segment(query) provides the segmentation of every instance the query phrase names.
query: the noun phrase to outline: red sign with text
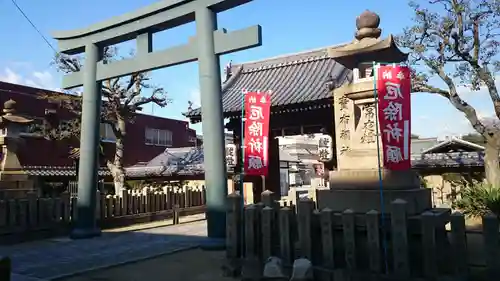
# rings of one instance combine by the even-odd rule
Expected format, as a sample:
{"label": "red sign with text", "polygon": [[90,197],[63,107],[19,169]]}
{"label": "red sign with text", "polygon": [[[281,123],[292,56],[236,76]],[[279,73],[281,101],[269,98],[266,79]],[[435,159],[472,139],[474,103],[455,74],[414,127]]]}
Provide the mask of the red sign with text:
{"label": "red sign with text", "polygon": [[411,86],[410,69],[405,66],[392,66],[388,65],[378,67],[377,80],[378,102],[379,130],[381,134],[384,164],[384,168],[391,170],[406,170],[411,168],[411,99],[410,95],[411,91]]}
{"label": "red sign with text", "polygon": [[268,172],[268,147],[269,129],[270,107],[270,95],[267,93],[261,93],[249,92],[245,94],[245,102],[244,106],[245,112],[244,135],[244,170],[246,175],[267,176]]}

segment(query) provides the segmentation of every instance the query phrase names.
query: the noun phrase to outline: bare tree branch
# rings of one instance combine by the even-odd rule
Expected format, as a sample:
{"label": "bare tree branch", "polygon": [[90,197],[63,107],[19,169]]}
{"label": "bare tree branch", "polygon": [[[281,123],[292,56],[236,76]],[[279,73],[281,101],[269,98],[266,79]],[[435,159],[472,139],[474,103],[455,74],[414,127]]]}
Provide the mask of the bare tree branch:
{"label": "bare tree branch", "polygon": [[[101,123],[109,124],[116,138],[114,160],[108,160],[107,164],[113,175],[115,182],[115,186],[124,184],[123,154],[124,148],[124,140],[126,136],[126,124],[133,121],[136,113],[141,110],[142,105],[153,103],[161,107],[165,106],[171,101],[166,96],[166,92],[163,88],[150,83],[150,76],[146,73],[135,73],[127,77],[110,79],[102,82],[102,91],[103,103],[101,113]],[[68,111],[75,116],[74,120],[61,120],[57,124],[47,123],[43,132],[45,136],[52,139],[79,138],[80,118],[82,110],[82,96],[74,94],[72,95],[50,93],[50,94],[43,93],[38,97],[57,103],[62,110]],[[62,72],[66,74],[81,71],[83,66],[82,61],[80,57],[73,57],[62,54],[58,54],[55,58],[53,64]],[[102,57],[102,63],[107,64],[120,59],[116,48],[112,47],[108,47],[104,49]]]}
{"label": "bare tree branch", "polygon": [[[442,96],[448,100],[454,107],[465,115],[472,127],[486,139],[487,156],[485,162],[486,173],[489,182],[496,185],[500,182],[500,168],[499,164],[500,144],[500,128],[493,126],[488,122],[479,119],[476,110],[459,95],[458,86],[467,86],[473,91],[477,91],[485,87],[489,94],[497,120],[500,120],[500,97],[494,78],[500,69],[500,64],[498,60],[500,49],[500,1],[492,0],[422,0],[410,2],[410,7],[415,11],[414,24],[406,28],[397,39],[400,46],[410,50],[409,64],[413,66],[413,92],[425,92]],[[435,86],[430,84],[429,77],[435,77],[444,82],[445,88]]]}
{"label": "bare tree branch", "polygon": [[[469,86],[473,90],[478,90],[482,84],[487,87],[496,115],[500,117],[500,98],[495,84],[494,77],[488,65],[496,62],[498,51],[498,35],[500,31],[500,15],[497,1],[479,0],[431,0],[428,6],[425,1],[410,2],[410,6],[415,10],[415,25],[405,29],[402,35],[398,37],[398,42],[403,47],[411,50],[411,63],[418,72],[415,77],[426,78],[421,81],[415,81],[414,91],[425,91],[440,95],[446,98],[469,119],[472,126],[482,134],[489,134],[493,132],[482,125],[474,109],[459,96],[454,78],[458,78],[460,84]],[[426,77],[436,76],[444,82],[448,89],[440,89],[430,86]],[[450,67],[456,68],[454,73],[449,73]],[[437,5],[441,7],[431,10],[433,5]]]}

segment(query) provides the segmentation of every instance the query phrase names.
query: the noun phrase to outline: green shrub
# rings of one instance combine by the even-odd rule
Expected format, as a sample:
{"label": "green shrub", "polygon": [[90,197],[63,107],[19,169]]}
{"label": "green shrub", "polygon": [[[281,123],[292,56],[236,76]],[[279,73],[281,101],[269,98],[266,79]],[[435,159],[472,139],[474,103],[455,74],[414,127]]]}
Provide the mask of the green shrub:
{"label": "green shrub", "polygon": [[455,202],[453,207],[458,209],[462,211],[466,216],[471,217],[481,217],[490,212],[494,214],[498,217],[500,217],[500,188],[494,187],[490,185],[482,183],[477,184],[464,186],[459,192],[459,198]]}

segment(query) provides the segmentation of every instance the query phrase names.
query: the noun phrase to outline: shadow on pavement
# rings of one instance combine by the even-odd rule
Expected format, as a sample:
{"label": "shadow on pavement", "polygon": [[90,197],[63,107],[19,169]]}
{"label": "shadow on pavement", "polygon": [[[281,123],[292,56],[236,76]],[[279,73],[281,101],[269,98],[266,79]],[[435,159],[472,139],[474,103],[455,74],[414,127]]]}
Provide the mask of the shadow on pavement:
{"label": "shadow on pavement", "polygon": [[64,237],[0,247],[1,256],[10,256],[12,263],[13,281],[50,280],[76,274],[90,270],[94,270],[142,260],[197,247],[210,241],[206,234],[206,221],[199,221],[190,223],[152,228],[133,231],[111,233],[107,232],[96,238],[80,240],[74,240]]}

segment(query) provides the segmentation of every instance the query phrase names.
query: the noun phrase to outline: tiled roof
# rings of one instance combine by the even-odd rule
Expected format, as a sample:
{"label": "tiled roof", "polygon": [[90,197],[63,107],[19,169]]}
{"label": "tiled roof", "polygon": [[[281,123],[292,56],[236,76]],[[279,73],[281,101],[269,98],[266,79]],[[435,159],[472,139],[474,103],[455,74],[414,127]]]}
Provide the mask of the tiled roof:
{"label": "tiled roof", "polygon": [[[331,92],[328,88],[329,83],[338,87],[352,80],[352,71],[328,56],[328,47],[315,50],[243,64],[231,66],[231,77],[222,85],[223,97],[223,110],[226,117],[237,115],[241,110],[241,93],[243,89],[250,91],[271,91],[272,112],[279,111],[282,107],[332,98]],[[188,112],[185,116],[195,119],[201,118],[201,107]]]}
{"label": "tiled roof", "polygon": [[128,177],[162,176],[187,175],[199,175],[204,173],[204,156],[202,147],[184,147],[180,148],[168,148],[162,153],[157,156],[143,166],[134,166],[126,169]]}
{"label": "tiled roof", "polygon": [[[205,173],[203,147],[186,147],[182,148],[169,148],[146,164],[141,166],[133,166],[125,169],[128,177],[166,176],[184,175],[185,176],[201,175]],[[299,162],[298,158],[290,155],[286,151],[280,150],[280,160],[291,162]],[[227,172],[232,173],[231,168],[229,168]]]}
{"label": "tiled roof", "polygon": [[[135,178],[139,177],[158,176],[191,175],[198,175],[204,173],[204,160],[202,148],[190,147],[182,148],[170,148],[144,165],[133,166],[125,168],[125,172],[127,177]],[[28,175],[35,176],[51,176],[72,177],[76,176],[77,172],[74,166],[32,166],[26,165],[22,168]],[[100,176],[110,176],[111,174],[107,168],[101,167],[98,172]]]}
{"label": "tiled roof", "polygon": [[[190,176],[203,175],[205,170],[203,160],[203,153],[202,148],[187,148],[190,150],[185,152],[183,158],[179,157],[182,153],[179,151],[171,153],[163,153],[144,166],[134,166],[125,168],[126,176],[130,178],[140,178],[156,176]],[[484,152],[456,152],[452,153],[424,154],[412,155],[412,167],[415,169],[423,169],[445,167],[471,167],[484,165]],[[25,173],[31,176],[48,176],[71,177],[76,176],[77,172],[74,166],[22,166]],[[112,176],[107,168],[100,168],[98,172],[99,176]],[[294,156],[290,156],[289,159],[279,159],[281,160],[295,162]],[[284,151],[279,151],[282,156],[282,152],[287,153]],[[167,166],[161,163],[169,163]],[[310,156],[315,156],[314,153]]]}
{"label": "tiled roof", "polygon": [[183,147],[179,148],[169,148],[165,149],[165,151],[154,158],[145,165],[149,167],[157,166],[172,165],[195,164],[202,164],[204,160],[202,147]]}
{"label": "tiled roof", "polygon": [[422,154],[420,155],[412,155],[412,167],[415,169],[420,169],[444,167],[482,167],[484,164],[484,152],[453,152],[451,153]]}
{"label": "tiled roof", "polygon": [[[23,170],[27,175],[34,176],[47,176],[68,177],[76,177],[77,172],[74,166],[22,166]],[[105,168],[100,168],[98,172],[98,176],[110,176],[111,174],[109,170]]]}
{"label": "tiled roof", "polygon": [[485,148],[483,146],[476,144],[457,138],[451,138],[447,140],[439,143],[427,149],[422,152],[423,154],[436,153],[442,153],[462,151],[467,151],[471,152],[484,151]]}

